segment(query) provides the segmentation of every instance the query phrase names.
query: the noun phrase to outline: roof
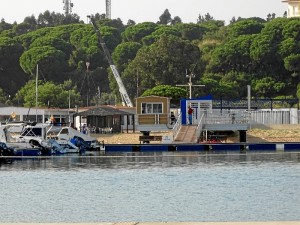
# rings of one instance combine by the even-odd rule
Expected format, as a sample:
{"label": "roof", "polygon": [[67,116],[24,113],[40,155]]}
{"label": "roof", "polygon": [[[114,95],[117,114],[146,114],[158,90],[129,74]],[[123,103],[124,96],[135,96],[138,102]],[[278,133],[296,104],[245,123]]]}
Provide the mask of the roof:
{"label": "roof", "polygon": [[109,106],[102,106],[95,108],[91,109],[75,114],[75,116],[106,116],[123,115],[134,115],[131,113],[127,112],[113,108]]}

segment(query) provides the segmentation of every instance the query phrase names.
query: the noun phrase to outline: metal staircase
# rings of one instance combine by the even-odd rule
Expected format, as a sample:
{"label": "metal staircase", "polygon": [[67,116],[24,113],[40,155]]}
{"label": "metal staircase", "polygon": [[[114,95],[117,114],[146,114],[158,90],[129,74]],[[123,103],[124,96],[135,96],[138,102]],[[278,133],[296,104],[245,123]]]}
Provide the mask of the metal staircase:
{"label": "metal staircase", "polygon": [[250,128],[249,121],[249,113],[244,111],[238,111],[234,112],[220,114],[203,114],[200,119],[198,125],[181,125],[181,114],[177,122],[174,126],[173,131],[173,139],[175,143],[197,143],[202,132],[205,131],[246,131]]}
{"label": "metal staircase", "polygon": [[196,137],[197,125],[182,125],[180,129],[174,141],[174,142],[185,143],[193,143],[197,141],[194,139],[198,139]]}

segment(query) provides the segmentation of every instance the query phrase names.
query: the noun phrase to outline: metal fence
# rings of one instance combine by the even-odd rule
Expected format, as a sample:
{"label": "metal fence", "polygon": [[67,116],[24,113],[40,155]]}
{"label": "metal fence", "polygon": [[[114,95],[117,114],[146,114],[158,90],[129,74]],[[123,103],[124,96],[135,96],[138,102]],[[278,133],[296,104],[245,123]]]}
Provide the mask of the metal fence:
{"label": "metal fence", "polygon": [[[272,125],[287,124],[300,124],[300,110],[293,108],[284,108],[280,109],[268,109],[254,110],[248,111],[244,109],[226,110],[217,109],[213,109],[212,115],[210,119],[211,120],[215,119],[215,121],[225,120],[227,119],[229,124],[234,118],[236,124],[239,120],[240,123],[249,123],[252,125],[259,125],[259,124],[268,126]],[[214,121],[209,121],[212,123]]]}

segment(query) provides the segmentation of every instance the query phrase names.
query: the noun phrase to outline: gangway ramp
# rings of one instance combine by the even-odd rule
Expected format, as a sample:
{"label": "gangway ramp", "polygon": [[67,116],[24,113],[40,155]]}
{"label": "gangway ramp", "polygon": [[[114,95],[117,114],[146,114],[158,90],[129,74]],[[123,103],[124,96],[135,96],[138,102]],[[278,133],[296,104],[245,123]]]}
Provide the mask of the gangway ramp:
{"label": "gangway ramp", "polygon": [[196,125],[182,125],[174,141],[174,142],[181,143],[196,143],[197,141],[196,135],[197,127]]}

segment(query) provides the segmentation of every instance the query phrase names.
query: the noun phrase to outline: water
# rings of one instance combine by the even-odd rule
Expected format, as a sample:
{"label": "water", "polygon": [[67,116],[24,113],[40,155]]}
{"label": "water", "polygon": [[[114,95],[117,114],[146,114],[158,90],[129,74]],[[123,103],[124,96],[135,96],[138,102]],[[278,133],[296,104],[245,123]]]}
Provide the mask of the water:
{"label": "water", "polygon": [[291,221],[300,220],[300,153],[268,154],[205,155],[196,153],[190,154],[165,153],[161,154],[156,153],[151,155],[139,155],[135,158],[131,155],[101,157],[97,156],[88,156],[84,157],[72,156],[53,157],[35,160],[27,159],[14,161],[11,165],[1,165],[0,170],[0,222],[5,223],[25,222],[29,223],[78,222],[124,222],[128,221],[155,222],[172,221],[176,222],[191,221],[207,222],[218,221]]}

